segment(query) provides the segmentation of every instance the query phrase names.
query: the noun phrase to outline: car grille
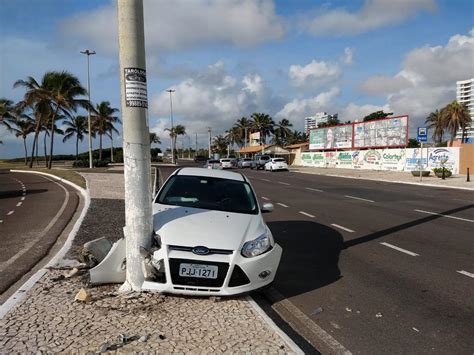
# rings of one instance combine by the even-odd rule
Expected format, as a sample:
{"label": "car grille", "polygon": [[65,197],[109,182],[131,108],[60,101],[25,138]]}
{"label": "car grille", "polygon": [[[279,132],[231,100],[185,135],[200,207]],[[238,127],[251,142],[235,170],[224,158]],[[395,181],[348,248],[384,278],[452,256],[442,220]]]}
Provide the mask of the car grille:
{"label": "car grille", "polygon": [[[220,249],[209,249],[209,254],[206,255],[217,254],[226,255],[230,255],[234,252],[232,250]],[[168,246],[169,250],[183,251],[188,252],[193,252],[191,251],[195,248],[194,247],[182,246],[170,245]]]}
{"label": "car grille", "polygon": [[[170,269],[171,278],[174,285],[196,286],[209,287],[222,287],[229,268],[229,264],[221,262],[213,262],[203,261],[184,259],[169,259]],[[181,263],[201,264],[208,265],[213,265],[218,267],[218,274],[216,279],[211,279],[188,277],[183,277],[179,275],[179,268]]]}

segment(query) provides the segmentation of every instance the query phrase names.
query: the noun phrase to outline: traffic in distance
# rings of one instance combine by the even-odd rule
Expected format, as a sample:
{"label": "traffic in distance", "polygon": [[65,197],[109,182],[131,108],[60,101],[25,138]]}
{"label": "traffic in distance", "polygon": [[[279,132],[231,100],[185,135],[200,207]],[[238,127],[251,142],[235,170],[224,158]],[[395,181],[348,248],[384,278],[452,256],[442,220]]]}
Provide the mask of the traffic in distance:
{"label": "traffic in distance", "polygon": [[255,159],[249,158],[238,158],[231,156],[227,158],[216,159],[212,159],[206,160],[206,158],[201,156],[197,156],[194,160],[195,162],[200,163],[204,162],[203,167],[209,169],[228,169],[237,168],[241,169],[248,168],[253,169],[270,171],[272,172],[281,170],[284,171],[289,171],[287,162],[284,158],[278,157],[272,157],[268,155],[256,155]]}

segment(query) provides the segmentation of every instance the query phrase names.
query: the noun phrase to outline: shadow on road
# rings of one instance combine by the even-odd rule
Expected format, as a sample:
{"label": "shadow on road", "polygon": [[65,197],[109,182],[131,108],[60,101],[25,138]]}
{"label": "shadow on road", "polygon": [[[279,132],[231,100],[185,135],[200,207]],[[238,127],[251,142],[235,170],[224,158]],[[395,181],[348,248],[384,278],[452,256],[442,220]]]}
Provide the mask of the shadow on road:
{"label": "shadow on road", "polygon": [[[23,191],[19,190],[15,190],[17,191],[0,191],[0,199],[13,198],[20,197],[23,195]],[[27,192],[28,195],[33,194],[43,193],[49,191],[46,189],[31,189],[33,190],[28,189]]]}
{"label": "shadow on road", "polygon": [[283,249],[282,259],[274,283],[275,287],[286,297],[290,297],[317,289],[336,281],[342,277],[338,267],[339,255],[343,247],[343,236],[335,230],[324,225],[308,221],[275,221],[267,223],[276,241]]}

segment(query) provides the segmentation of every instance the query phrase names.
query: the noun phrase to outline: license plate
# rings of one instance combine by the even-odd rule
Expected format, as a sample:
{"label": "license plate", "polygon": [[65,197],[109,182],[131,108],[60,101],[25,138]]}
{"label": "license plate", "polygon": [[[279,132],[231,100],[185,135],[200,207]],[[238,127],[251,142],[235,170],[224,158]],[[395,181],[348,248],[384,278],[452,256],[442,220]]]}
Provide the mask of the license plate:
{"label": "license plate", "polygon": [[207,279],[216,279],[218,272],[218,266],[211,265],[197,264],[181,263],[179,269],[179,276],[184,277],[206,278]]}

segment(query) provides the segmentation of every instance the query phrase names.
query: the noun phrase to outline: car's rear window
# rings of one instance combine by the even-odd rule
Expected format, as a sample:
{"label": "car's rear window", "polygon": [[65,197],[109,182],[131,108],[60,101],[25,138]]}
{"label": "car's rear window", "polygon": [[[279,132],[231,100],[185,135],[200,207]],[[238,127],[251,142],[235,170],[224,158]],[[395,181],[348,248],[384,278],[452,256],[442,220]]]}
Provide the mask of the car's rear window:
{"label": "car's rear window", "polygon": [[286,161],[282,158],[277,158],[272,160],[275,162],[284,162]]}
{"label": "car's rear window", "polygon": [[221,159],[221,162],[229,162],[232,160],[228,159]]}
{"label": "car's rear window", "polygon": [[155,202],[162,204],[222,211],[250,214],[258,214],[258,208],[254,194],[249,184],[243,181],[239,181],[219,178],[197,176],[175,175],[170,178],[161,190]]}
{"label": "car's rear window", "polygon": [[210,164],[214,164],[219,163],[221,162],[218,160],[208,160],[209,165]]}

